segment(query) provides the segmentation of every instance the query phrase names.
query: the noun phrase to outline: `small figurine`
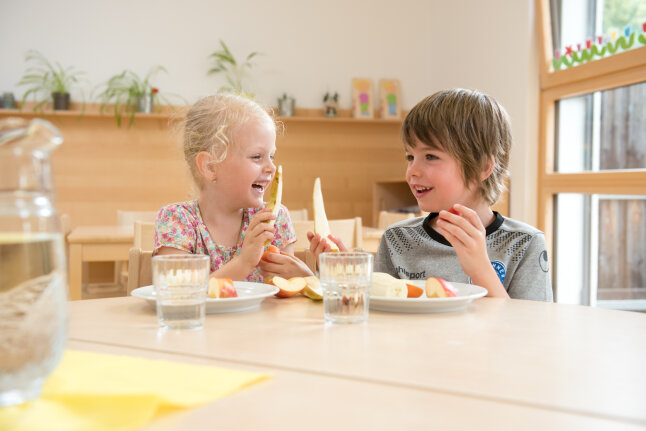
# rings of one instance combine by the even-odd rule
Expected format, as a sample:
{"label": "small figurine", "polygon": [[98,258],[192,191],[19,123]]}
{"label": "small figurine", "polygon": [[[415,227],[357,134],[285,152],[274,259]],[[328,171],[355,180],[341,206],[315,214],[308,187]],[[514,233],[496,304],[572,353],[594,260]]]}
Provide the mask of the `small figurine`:
{"label": "small figurine", "polygon": [[325,110],[325,117],[337,117],[338,99],[338,93],[335,91],[334,96],[330,96],[329,92],[326,92],[323,99]]}

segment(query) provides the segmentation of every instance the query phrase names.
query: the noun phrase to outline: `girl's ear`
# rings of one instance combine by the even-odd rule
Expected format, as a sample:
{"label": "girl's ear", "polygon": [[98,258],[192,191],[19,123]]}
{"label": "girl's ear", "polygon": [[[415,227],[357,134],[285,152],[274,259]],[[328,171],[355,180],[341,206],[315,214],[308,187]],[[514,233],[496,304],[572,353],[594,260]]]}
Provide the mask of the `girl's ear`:
{"label": "girl's ear", "polygon": [[208,181],[214,181],[216,178],[216,164],[214,163],[214,159],[212,155],[204,151],[202,151],[196,156],[195,160],[196,166],[199,172],[204,179]]}
{"label": "girl's ear", "polygon": [[485,167],[481,175],[481,182],[485,181],[492,173],[494,169],[495,165],[495,160],[493,155],[488,158]]}

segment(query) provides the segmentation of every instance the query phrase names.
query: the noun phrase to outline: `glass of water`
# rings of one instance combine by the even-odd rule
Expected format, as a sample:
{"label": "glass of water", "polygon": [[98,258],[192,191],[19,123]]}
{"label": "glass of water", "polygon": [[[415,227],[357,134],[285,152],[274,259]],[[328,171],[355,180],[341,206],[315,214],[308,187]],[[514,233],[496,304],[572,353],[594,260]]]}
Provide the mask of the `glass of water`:
{"label": "glass of water", "polygon": [[371,282],[373,262],[373,254],[362,252],[332,252],[330,253],[322,253],[319,257],[320,280],[323,291],[324,315],[326,321],[337,323],[356,323],[365,321],[368,317],[369,303],[369,291]]}
{"label": "glass of water", "polygon": [[205,318],[206,292],[207,292],[210,270],[210,258],[205,255],[163,255],[153,257],[152,261],[153,271],[153,282],[155,289],[158,323],[163,327],[171,329],[190,329],[203,327]]}

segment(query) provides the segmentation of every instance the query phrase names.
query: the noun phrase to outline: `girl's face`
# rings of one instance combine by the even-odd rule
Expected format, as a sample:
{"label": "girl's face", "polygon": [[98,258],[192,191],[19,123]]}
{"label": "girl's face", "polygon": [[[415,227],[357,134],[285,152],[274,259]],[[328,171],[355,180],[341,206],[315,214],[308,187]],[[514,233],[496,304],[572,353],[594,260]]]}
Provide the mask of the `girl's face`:
{"label": "girl's face", "polygon": [[481,201],[476,187],[467,188],[464,183],[458,162],[446,152],[432,148],[417,140],[415,147],[407,147],[406,154],[408,165],[406,172],[406,179],[416,199],[421,210],[429,212],[437,212],[450,209],[456,202],[472,208],[478,207]]}
{"label": "girl's face", "polygon": [[253,208],[262,207],[264,191],[270,183],[276,170],[273,162],[276,149],[275,141],[276,137],[275,129],[269,121],[256,120],[247,124],[236,133],[233,143],[224,161],[219,164],[216,169],[216,186],[228,195],[229,204],[233,205],[237,208]]}

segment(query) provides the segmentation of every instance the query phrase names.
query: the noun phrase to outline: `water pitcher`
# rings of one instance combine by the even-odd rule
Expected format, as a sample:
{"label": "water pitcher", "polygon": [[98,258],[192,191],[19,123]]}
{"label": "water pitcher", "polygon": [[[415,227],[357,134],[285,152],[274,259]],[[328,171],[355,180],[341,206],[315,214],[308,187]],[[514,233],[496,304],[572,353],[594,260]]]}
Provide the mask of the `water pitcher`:
{"label": "water pitcher", "polygon": [[45,379],[60,361],[66,338],[67,304],[67,284],[65,251],[59,216],[53,204],[52,174],[50,168],[50,152],[63,142],[60,133],[49,122],[39,119],[28,120],[16,118],[0,119],[0,406],[18,404],[38,396]]}

